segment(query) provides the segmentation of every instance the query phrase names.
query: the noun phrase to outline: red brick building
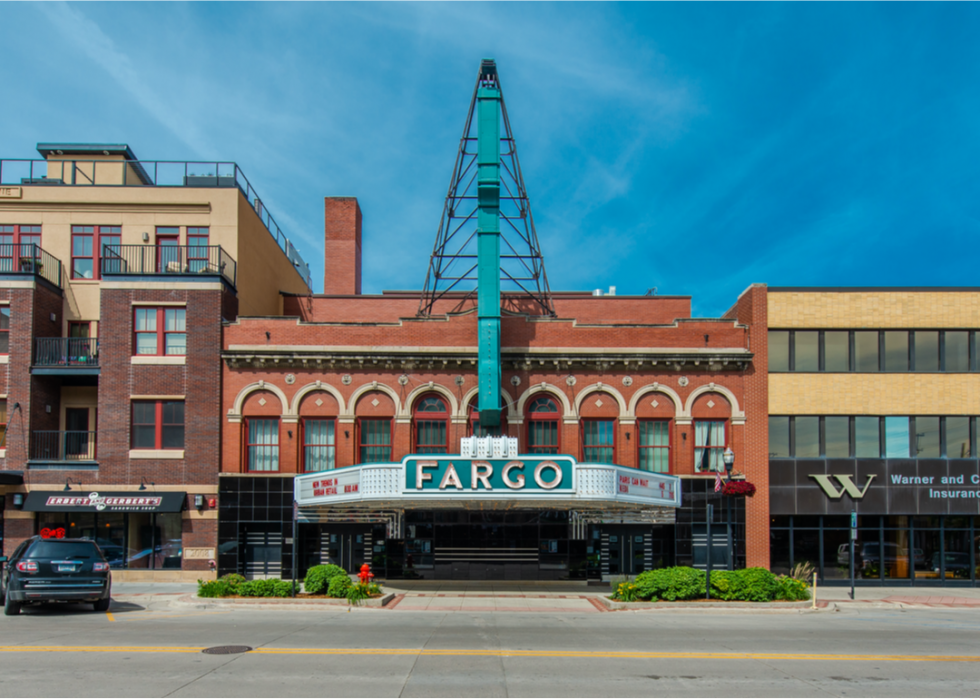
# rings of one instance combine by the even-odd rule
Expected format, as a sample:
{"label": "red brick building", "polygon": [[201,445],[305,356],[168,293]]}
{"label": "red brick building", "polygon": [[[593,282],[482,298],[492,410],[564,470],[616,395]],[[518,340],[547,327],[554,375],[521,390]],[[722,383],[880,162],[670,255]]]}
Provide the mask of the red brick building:
{"label": "red brick building", "polygon": [[[766,312],[764,288],[751,287],[723,318],[691,318],[690,297],[593,295],[586,292],[553,292],[556,318],[523,313],[525,297],[503,294],[502,347],[503,424],[499,435],[516,439],[519,454],[564,454],[581,463],[613,464],[636,473],[669,474],[681,478],[682,506],[646,512],[578,511],[571,501],[541,507],[507,499],[473,505],[446,495],[437,508],[397,501],[345,510],[325,508],[299,525],[297,569],[329,560],[354,568],[366,560],[387,576],[596,578],[674,564],[700,564],[704,557],[706,504],[714,503],[714,565],[727,565],[727,522],[732,521],[734,566],[768,566]],[[477,319],[474,299],[463,294],[444,296],[429,317],[418,316],[420,292],[360,293],[361,214],[355,198],[326,199],[326,257],[324,295],[283,295],[283,317],[241,317],[224,325],[222,473],[219,500],[219,573],[278,574],[292,566],[293,479],[305,473],[343,472],[359,463],[397,463],[410,454],[460,454],[460,438],[482,434],[475,406],[477,387]],[[714,487],[726,446],[735,451],[735,473],[758,487],[755,498],[723,498]]]}

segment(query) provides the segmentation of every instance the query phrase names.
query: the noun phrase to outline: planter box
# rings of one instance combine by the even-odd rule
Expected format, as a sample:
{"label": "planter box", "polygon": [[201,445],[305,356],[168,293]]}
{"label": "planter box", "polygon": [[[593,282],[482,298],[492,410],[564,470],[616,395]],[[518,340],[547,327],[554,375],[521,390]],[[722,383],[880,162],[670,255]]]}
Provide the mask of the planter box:
{"label": "planter box", "polygon": [[613,600],[603,595],[597,599],[611,611],[638,609],[751,609],[763,610],[786,609],[797,609],[808,608],[813,604],[810,600],[790,602],[750,602],[714,600],[710,601],[657,601],[625,602]]}
{"label": "planter box", "polygon": [[[205,604],[223,607],[255,607],[259,605],[268,605],[272,607],[287,608],[291,606],[349,606],[348,600],[340,598],[316,598],[306,597],[286,598],[260,597],[238,598],[201,598],[195,594],[187,596],[184,600],[198,604]],[[380,608],[386,605],[395,597],[395,593],[385,593],[381,597],[362,600],[358,606]]]}

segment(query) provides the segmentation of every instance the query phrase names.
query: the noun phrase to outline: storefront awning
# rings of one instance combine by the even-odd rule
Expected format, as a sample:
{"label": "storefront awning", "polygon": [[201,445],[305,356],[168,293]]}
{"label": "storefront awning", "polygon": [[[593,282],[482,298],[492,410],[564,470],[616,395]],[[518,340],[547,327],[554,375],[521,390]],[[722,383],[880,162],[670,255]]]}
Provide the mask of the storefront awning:
{"label": "storefront awning", "polygon": [[23,485],[23,471],[0,471],[0,485]]}
{"label": "storefront awning", "polygon": [[83,493],[56,491],[31,491],[25,500],[23,510],[38,512],[146,512],[169,513],[182,511],[186,500],[186,492],[135,493],[131,492],[98,492],[94,491]]}

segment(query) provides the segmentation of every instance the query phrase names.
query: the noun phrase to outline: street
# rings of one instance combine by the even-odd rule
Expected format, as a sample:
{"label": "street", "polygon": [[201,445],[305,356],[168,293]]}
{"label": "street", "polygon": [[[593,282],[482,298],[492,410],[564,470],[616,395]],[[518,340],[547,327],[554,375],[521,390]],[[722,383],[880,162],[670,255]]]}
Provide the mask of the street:
{"label": "street", "polygon": [[[80,606],[54,606],[0,619],[0,696],[661,696],[976,696],[980,656],[980,609],[851,609],[813,613],[675,612],[462,612],[331,608],[312,611],[202,610],[157,600],[144,604],[115,601],[109,613],[93,613]],[[202,654],[204,647],[251,646],[252,652],[223,655]]]}

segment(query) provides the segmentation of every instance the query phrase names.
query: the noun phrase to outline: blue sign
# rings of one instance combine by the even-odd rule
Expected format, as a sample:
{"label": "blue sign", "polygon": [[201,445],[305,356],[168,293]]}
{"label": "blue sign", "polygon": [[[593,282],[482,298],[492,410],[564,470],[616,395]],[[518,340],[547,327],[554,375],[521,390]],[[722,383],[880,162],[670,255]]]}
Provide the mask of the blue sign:
{"label": "blue sign", "polygon": [[550,493],[569,493],[574,491],[574,460],[570,457],[557,455],[539,456],[522,456],[512,459],[491,459],[483,460],[444,455],[417,455],[405,459],[405,492],[483,492],[505,494],[522,493],[540,495]]}

